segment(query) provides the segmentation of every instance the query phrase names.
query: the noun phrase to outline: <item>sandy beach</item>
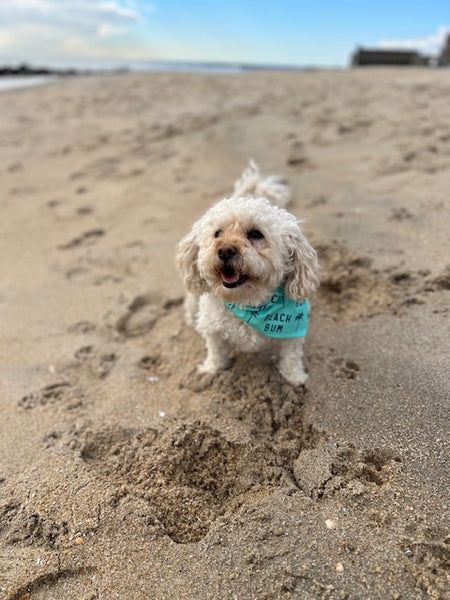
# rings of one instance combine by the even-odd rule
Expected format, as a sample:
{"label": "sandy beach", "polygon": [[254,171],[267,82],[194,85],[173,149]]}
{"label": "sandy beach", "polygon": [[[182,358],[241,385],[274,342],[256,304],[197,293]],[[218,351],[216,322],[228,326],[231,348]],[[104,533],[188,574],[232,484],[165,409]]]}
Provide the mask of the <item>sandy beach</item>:
{"label": "sandy beach", "polygon": [[[7,600],[162,600],[445,599],[449,588],[449,483],[450,95],[450,69],[393,69],[230,74],[142,73],[69,78],[38,87],[0,92],[0,399],[0,598]],[[305,349],[310,376],[305,389],[292,389],[263,357],[238,356],[231,368],[209,381],[195,372],[205,353],[202,339],[183,322],[183,287],[174,266],[175,245],[210,204],[227,196],[251,156],[265,173],[283,174],[294,192],[290,210],[304,221],[303,229],[319,253],[324,281],[311,303],[311,323]]]}

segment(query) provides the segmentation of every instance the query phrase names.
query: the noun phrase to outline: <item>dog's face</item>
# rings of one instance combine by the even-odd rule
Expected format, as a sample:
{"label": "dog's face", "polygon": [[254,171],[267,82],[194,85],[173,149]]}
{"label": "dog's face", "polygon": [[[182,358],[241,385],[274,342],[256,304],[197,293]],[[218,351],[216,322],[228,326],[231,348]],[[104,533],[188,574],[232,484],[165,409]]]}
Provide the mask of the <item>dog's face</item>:
{"label": "dog's face", "polygon": [[294,216],[283,209],[277,208],[264,199],[256,198],[232,198],[223,201],[211,208],[193,227],[191,231],[178,245],[177,262],[188,290],[197,294],[211,292],[224,301],[255,306],[266,301],[275,288],[286,281],[286,295],[301,301],[314,290],[318,283],[318,267],[316,254],[304,237]]}
{"label": "dog's face", "polygon": [[203,277],[212,292],[226,301],[249,304],[261,302],[269,291],[275,289],[279,283],[285,257],[279,240],[267,223],[256,214],[244,214],[241,213],[221,216],[209,223],[200,236],[198,259],[199,272]]}

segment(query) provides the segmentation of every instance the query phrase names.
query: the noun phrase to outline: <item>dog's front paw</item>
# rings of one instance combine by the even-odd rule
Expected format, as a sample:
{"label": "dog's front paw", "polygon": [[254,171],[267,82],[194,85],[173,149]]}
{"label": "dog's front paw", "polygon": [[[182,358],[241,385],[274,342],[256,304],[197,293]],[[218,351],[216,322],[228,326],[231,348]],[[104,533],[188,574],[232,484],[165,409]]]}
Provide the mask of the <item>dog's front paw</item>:
{"label": "dog's front paw", "polygon": [[228,359],[224,359],[220,361],[214,361],[209,358],[208,357],[205,361],[197,366],[197,371],[201,374],[209,374],[213,375],[223,370],[225,370],[229,367],[231,363]]}
{"label": "dog's front paw", "polygon": [[197,369],[196,369],[199,374],[208,374],[213,375],[217,373],[220,369],[220,367],[217,367],[209,361],[208,362],[207,360],[197,366]]}
{"label": "dog's front paw", "polygon": [[180,388],[185,388],[193,392],[198,393],[202,392],[211,386],[214,380],[214,373],[200,373],[198,367],[191,370],[187,376],[180,384]]}
{"label": "dog's front paw", "polygon": [[308,378],[308,373],[303,370],[304,369],[294,371],[290,371],[286,372],[280,369],[280,372],[287,381],[290,384],[294,387],[299,387],[305,384]]}
{"label": "dog's front paw", "polygon": [[303,373],[300,375],[286,380],[291,384],[291,385],[295,387],[299,387],[305,384],[308,379],[309,375],[307,373]]}

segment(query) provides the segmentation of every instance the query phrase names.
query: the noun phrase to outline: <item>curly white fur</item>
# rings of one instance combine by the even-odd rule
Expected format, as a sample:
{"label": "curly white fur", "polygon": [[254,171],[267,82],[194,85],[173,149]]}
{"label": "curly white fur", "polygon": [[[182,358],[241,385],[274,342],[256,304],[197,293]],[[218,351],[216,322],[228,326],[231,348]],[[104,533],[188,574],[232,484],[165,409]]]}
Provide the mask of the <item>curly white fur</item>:
{"label": "curly white fur", "polygon": [[285,205],[289,200],[289,190],[278,176],[262,177],[253,160],[234,186],[234,195],[213,206],[193,226],[191,232],[180,241],[177,250],[176,262],[188,292],[185,306],[187,322],[195,326],[206,341],[207,356],[199,371],[212,374],[228,367],[230,348],[242,352],[251,352],[269,348],[276,351],[280,373],[293,385],[303,384],[308,379],[302,363],[303,338],[285,339],[278,340],[266,337],[241,320],[225,307],[225,302],[254,306],[265,303],[276,288],[283,283],[286,295],[295,301],[302,301],[313,293],[319,283],[319,267],[316,253],[302,233],[297,219],[292,214],[269,201]]}
{"label": "curly white fur", "polygon": [[258,167],[254,161],[250,160],[248,166],[241,175],[240,179],[235,182],[233,194],[237,198],[245,196],[262,197],[268,199],[273,204],[279,207],[285,208],[290,202],[290,189],[279,175],[271,175],[267,177],[262,176]]}

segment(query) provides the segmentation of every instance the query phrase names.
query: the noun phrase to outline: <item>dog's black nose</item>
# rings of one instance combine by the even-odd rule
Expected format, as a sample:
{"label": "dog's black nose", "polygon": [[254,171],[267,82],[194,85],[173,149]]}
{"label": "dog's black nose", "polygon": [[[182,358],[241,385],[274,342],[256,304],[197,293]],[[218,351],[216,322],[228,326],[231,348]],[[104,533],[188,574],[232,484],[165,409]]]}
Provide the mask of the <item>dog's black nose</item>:
{"label": "dog's black nose", "polygon": [[226,245],[228,246],[223,246],[218,249],[218,256],[222,261],[226,261],[229,260],[234,257],[237,253],[237,248],[231,245]]}

